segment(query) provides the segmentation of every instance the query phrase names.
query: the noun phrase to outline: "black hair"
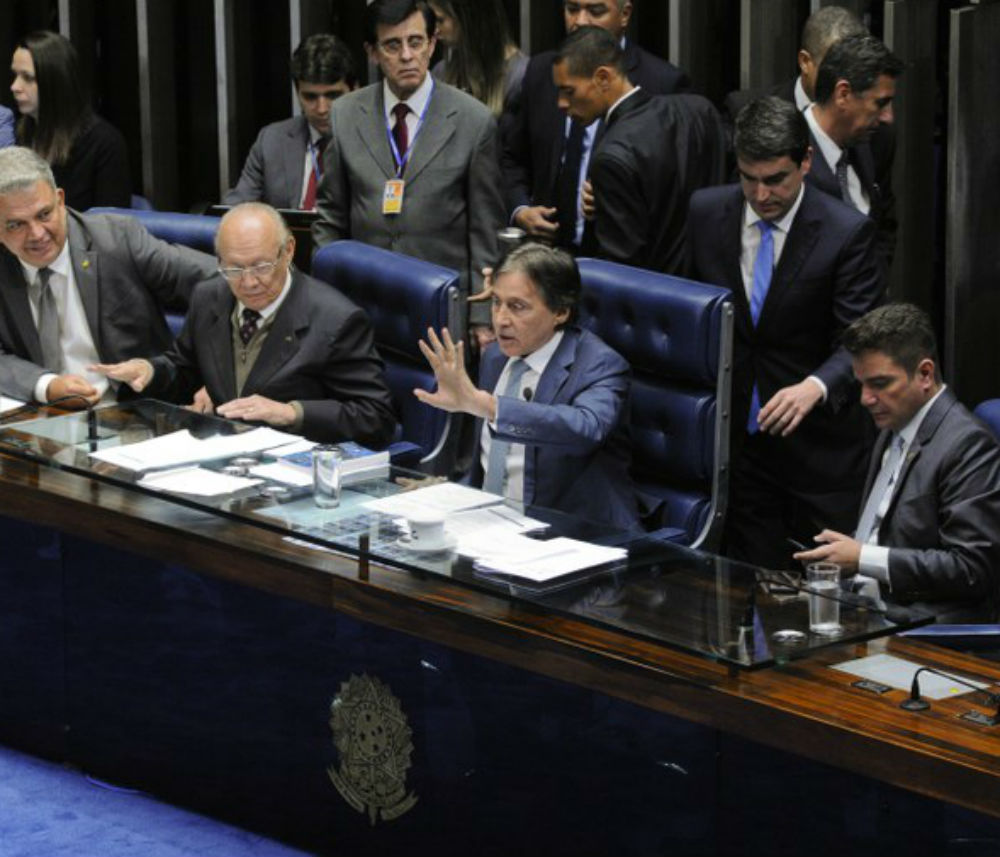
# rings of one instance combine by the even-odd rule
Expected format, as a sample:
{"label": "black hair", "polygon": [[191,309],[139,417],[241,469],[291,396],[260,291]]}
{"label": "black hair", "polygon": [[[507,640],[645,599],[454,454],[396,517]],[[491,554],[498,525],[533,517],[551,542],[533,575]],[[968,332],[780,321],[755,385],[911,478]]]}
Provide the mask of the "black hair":
{"label": "black hair", "polygon": [[734,133],[734,147],[737,157],[749,162],[759,162],[787,156],[800,166],[809,148],[809,131],[807,121],[799,110],[792,103],[775,96],[767,96],[753,101],[743,107],[737,115]]}
{"label": "black hair", "polygon": [[852,11],[840,6],[824,6],[809,16],[803,28],[800,43],[801,49],[809,53],[814,62],[820,62],[832,44],[846,37],[868,32],[859,18]]}
{"label": "black hair", "polygon": [[301,42],[292,55],[290,66],[291,76],[294,83],[327,84],[335,84],[343,81],[353,88],[358,80],[353,57],[350,50],[342,40],[332,34],[318,33],[308,37]]}
{"label": "black hair", "polygon": [[556,53],[554,64],[566,61],[569,74],[575,77],[591,77],[600,66],[608,66],[625,75],[624,53],[619,41],[613,34],[597,26],[584,26],[577,29],[568,35]]}
{"label": "black hair", "polygon": [[881,352],[888,356],[912,377],[922,360],[931,359],[937,368],[939,364],[935,335],[930,319],[926,312],[911,303],[891,303],[874,310],[852,323],[843,334],[842,344],[853,358],[868,352]]}
{"label": "black hair", "polygon": [[511,272],[521,272],[534,284],[547,308],[556,314],[565,309],[569,312],[566,324],[575,322],[582,290],[580,273],[575,259],[566,251],[537,243],[527,243],[514,249],[504,258],[493,275],[494,279]]}
{"label": "black hair", "polygon": [[365,38],[370,45],[375,46],[378,40],[377,31],[379,26],[395,26],[406,20],[415,13],[419,12],[424,16],[426,27],[426,34],[428,38],[433,37],[436,29],[436,17],[433,11],[424,0],[373,0],[367,8],[365,15]]}
{"label": "black hair", "polygon": [[831,45],[818,69],[815,87],[815,99],[820,105],[828,103],[839,80],[846,80],[854,94],[858,95],[872,88],[882,76],[897,77],[903,72],[904,64],[880,40],[866,33],[846,37]]}

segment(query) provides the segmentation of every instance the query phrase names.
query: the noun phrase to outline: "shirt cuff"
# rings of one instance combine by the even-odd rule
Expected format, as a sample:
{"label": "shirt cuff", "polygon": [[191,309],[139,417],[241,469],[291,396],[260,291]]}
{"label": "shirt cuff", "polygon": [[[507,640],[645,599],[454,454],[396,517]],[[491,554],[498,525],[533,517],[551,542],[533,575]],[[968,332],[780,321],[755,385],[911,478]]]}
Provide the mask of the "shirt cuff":
{"label": "shirt cuff", "polygon": [[509,222],[509,226],[516,226],[516,218],[519,212],[524,209],[530,207],[526,205],[520,205],[515,208],[510,217]]}
{"label": "shirt cuff", "polygon": [[822,393],[821,403],[826,403],[828,396],[828,389],[825,383],[816,375],[811,375],[807,378],[818,385]]}
{"label": "shirt cuff", "polygon": [[859,572],[874,578],[891,589],[889,574],[889,547],[866,543],[862,545],[859,560]]}
{"label": "shirt cuff", "polygon": [[34,389],[34,396],[35,400],[41,403],[48,403],[47,393],[47,389],[51,382],[59,376],[52,372],[44,373],[36,382]]}
{"label": "shirt cuff", "polygon": [[293,433],[300,433],[301,431],[304,420],[304,409],[302,405],[299,401],[288,402],[295,412],[295,419],[290,427],[289,427]]}

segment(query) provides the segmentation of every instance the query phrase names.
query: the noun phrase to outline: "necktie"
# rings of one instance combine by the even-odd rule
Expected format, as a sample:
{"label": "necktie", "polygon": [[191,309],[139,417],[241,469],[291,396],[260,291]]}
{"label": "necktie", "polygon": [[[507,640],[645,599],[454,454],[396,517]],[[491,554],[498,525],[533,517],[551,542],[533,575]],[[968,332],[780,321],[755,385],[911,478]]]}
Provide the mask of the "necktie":
{"label": "necktie", "polygon": [[857,207],[849,191],[848,178],[848,173],[849,159],[846,149],[842,153],[836,165],[836,175],[840,191],[841,199],[853,208]]}
{"label": "necktie", "polygon": [[[494,438],[491,443],[483,489],[494,494],[503,495],[506,472],[506,460],[511,443]],[[511,364],[507,381],[502,395],[508,397],[518,397],[521,380],[528,368],[527,362],[522,358],[518,358]]]}
{"label": "necktie", "polygon": [[[774,254],[773,223],[759,219],[756,224],[761,234],[760,241],[754,264],[750,303],[751,317],[755,327],[758,323],[771,282],[774,263]],[[756,382],[753,387],[747,425],[747,432],[754,435],[759,429],[757,420],[761,406],[758,388]]]}
{"label": "necktie", "polygon": [[903,438],[897,434],[893,437],[882,465],[866,501],[856,532],[856,538],[862,542],[868,542],[880,527],[884,511],[891,496],[904,446]]}
{"label": "necktie", "polygon": [[239,329],[239,335],[244,347],[248,344],[257,330],[258,326],[258,322],[261,316],[258,311],[248,308],[243,308],[241,315],[241,323]]}
{"label": "necktie", "polygon": [[33,287],[36,293],[37,307],[37,329],[45,367],[57,373],[62,371],[61,327],[58,307],[50,285],[51,269],[44,267],[39,270]]}
{"label": "necktie", "polygon": [[555,203],[557,208],[559,225],[558,242],[560,246],[567,247],[575,245],[578,214],[579,180],[584,148],[585,128],[576,122],[571,122],[571,128],[566,144],[563,162],[557,178]]}
{"label": "necktie", "polygon": [[392,135],[397,147],[398,155],[401,160],[404,157],[409,147],[409,137],[407,124],[405,120],[411,109],[404,102],[399,102],[394,106],[392,111],[395,118],[395,123],[392,129]]}
{"label": "necktie", "polygon": [[315,209],[318,184],[318,179],[322,177],[323,169],[323,156],[329,137],[319,137],[313,146],[315,161],[311,158],[309,179],[305,196],[302,205],[303,210],[311,211]]}

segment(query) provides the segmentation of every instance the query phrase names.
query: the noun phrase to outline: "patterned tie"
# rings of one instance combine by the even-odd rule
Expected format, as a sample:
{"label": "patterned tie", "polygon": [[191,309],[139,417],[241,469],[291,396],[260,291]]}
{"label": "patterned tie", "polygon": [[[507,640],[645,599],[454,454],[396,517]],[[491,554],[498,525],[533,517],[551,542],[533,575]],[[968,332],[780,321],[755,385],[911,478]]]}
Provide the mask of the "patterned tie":
{"label": "patterned tie", "polygon": [[37,329],[45,367],[57,373],[62,372],[61,326],[58,307],[50,285],[51,269],[44,267],[39,270],[33,286],[37,303]]}
{"label": "patterned tie", "polygon": [[241,315],[241,323],[239,329],[239,336],[244,346],[248,345],[258,328],[258,323],[261,315],[258,311],[248,308],[243,308]]}
{"label": "patterned tie", "polygon": [[891,497],[891,493],[896,480],[899,463],[903,453],[904,443],[902,436],[894,434],[883,463],[866,501],[856,532],[856,539],[866,544],[878,531],[882,521],[882,515],[880,511],[887,507],[887,502]]}
{"label": "patterned tie", "polygon": [[411,112],[407,104],[400,102],[393,107],[392,112],[395,118],[395,123],[392,129],[392,135],[397,147],[398,155],[401,160],[405,155],[409,147],[409,135],[406,120],[407,115]]}
{"label": "patterned tie", "polygon": [[[506,476],[506,459],[511,446],[510,442],[499,440],[494,437],[491,443],[484,483],[483,490],[503,496]],[[506,397],[518,397],[520,382],[528,368],[527,362],[522,358],[516,358],[511,365],[507,381],[502,395]]]}
{"label": "patterned tie", "polygon": [[857,208],[856,204],[849,191],[848,178],[848,173],[849,159],[846,149],[842,153],[836,165],[836,176],[840,190],[841,199],[853,208]]}
{"label": "patterned tie", "polygon": [[563,162],[557,178],[555,203],[557,209],[559,226],[558,239],[559,246],[568,247],[576,243],[580,182],[580,172],[583,156],[585,133],[586,129],[576,122],[572,122],[566,144]]}
{"label": "patterned tie", "polygon": [[308,185],[302,205],[303,210],[310,211],[315,209],[318,185],[318,179],[322,179],[323,167],[323,154],[329,141],[329,137],[320,137],[312,146],[315,156],[315,162],[311,159]]}
{"label": "patterned tie", "polygon": [[[774,263],[774,243],[773,232],[774,226],[770,221],[758,220],[756,224],[761,234],[761,238],[754,264],[750,304],[751,319],[756,328],[771,282]],[[754,434],[759,431],[758,417],[761,406],[758,387],[756,382],[753,387],[747,425],[747,433]]]}

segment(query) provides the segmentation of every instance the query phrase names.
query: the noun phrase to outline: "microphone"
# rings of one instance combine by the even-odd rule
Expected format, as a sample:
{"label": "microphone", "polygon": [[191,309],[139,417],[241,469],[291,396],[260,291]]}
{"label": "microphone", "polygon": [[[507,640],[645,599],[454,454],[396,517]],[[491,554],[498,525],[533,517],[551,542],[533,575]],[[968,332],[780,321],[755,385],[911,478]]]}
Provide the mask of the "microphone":
{"label": "microphone", "polygon": [[533,397],[533,390],[529,387],[525,387],[522,391],[522,398],[527,402],[531,402]]}
{"label": "microphone", "polygon": [[986,699],[986,704],[997,706],[997,712],[994,719],[1000,718],[1000,693],[994,693],[982,688],[951,674],[929,667],[920,667],[915,671],[911,686],[910,697],[901,702],[899,707],[904,710],[913,711],[928,710],[931,704],[921,697],[918,678],[921,672],[928,672],[942,677],[978,692],[983,693]]}

